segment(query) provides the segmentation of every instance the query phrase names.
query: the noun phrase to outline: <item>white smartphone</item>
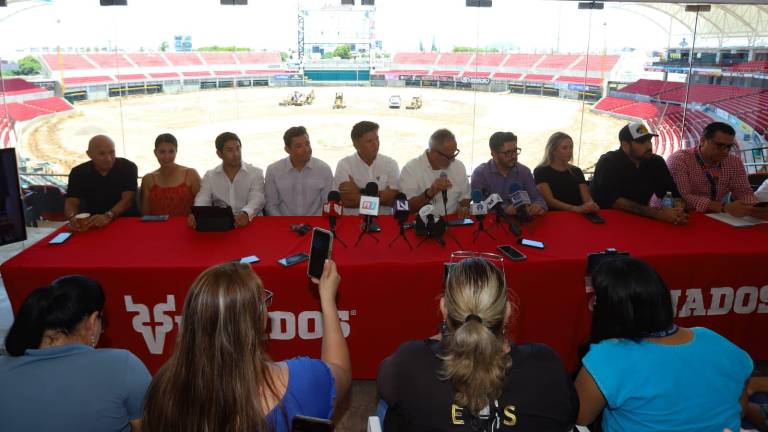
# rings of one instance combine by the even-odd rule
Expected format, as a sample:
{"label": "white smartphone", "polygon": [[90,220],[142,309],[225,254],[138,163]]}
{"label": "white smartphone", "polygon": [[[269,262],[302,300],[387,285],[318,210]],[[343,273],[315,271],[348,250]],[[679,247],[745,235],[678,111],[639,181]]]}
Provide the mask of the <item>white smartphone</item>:
{"label": "white smartphone", "polygon": [[331,257],[332,248],[333,234],[327,230],[319,228],[314,228],[313,230],[310,251],[309,264],[307,268],[308,277],[319,279],[322,274],[325,260]]}
{"label": "white smartphone", "polygon": [[62,232],[57,235],[49,241],[49,244],[60,244],[67,240],[67,239],[71,237],[72,233],[73,232]]}
{"label": "white smartphone", "polygon": [[527,239],[522,238],[517,241],[518,244],[525,246],[541,249],[545,248],[544,242]]}

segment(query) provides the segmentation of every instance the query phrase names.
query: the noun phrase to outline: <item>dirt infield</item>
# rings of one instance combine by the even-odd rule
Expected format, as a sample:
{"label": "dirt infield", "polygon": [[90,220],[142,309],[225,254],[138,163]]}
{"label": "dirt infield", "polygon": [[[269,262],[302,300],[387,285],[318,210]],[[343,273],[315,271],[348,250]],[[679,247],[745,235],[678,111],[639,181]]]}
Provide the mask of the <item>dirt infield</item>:
{"label": "dirt infield", "polygon": [[[285,155],[281,136],[289,126],[302,125],[308,128],[315,156],[335,167],[337,161],[354,152],[349,135],[353,123],[369,119],[380,124],[381,152],[395,159],[401,166],[425,149],[430,134],[438,128],[447,127],[456,134],[461,153],[458,158],[470,169],[489,158],[488,137],[497,130],[513,131],[519,138],[520,162],[532,168],[540,162],[547,137],[559,129],[572,135],[576,144],[575,157],[581,144],[579,166],[590,168],[602,153],[617,146],[617,135],[623,121],[591,113],[585,108],[583,133],[579,137],[583,105],[579,102],[556,98],[437,89],[346,87],[316,87],[314,105],[278,107],[278,102],[290,94],[295,88],[267,88],[212,90],[180,94],[131,97],[123,99],[77,104],[75,111],[35,125],[25,132],[25,149],[34,159],[56,163],[66,172],[86,158],[87,140],[100,132],[115,139],[118,154],[137,163],[140,175],[153,170],[158,166],[152,152],[154,139],[160,133],[171,132],[180,140],[178,162],[198,169],[201,173],[219,163],[213,144],[215,136],[224,131],[233,131],[242,138],[244,160],[262,168]],[[334,110],[332,106],[335,92],[343,92],[347,108]],[[419,110],[405,110],[412,96],[421,96],[425,105]],[[403,109],[388,109],[388,98],[396,94],[402,97]]]}

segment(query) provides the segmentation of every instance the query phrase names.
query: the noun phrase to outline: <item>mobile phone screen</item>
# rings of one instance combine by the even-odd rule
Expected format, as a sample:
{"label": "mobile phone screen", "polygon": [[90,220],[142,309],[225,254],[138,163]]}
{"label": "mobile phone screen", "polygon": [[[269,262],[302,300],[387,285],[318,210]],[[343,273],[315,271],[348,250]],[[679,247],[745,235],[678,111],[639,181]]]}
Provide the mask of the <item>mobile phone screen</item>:
{"label": "mobile phone screen", "polygon": [[310,257],[306,253],[302,252],[278,260],[278,263],[285,266],[290,266],[307,260]]}
{"label": "mobile phone screen", "polygon": [[512,260],[523,260],[527,258],[524,254],[515,248],[509,245],[502,245],[497,247],[499,251],[500,251],[505,255]]}
{"label": "mobile phone screen", "polygon": [[169,219],[169,215],[143,215],[141,219],[142,222],[159,222],[166,221]]}
{"label": "mobile phone screen", "polygon": [[71,232],[62,232],[57,235],[49,241],[49,244],[60,244],[67,240],[72,234]]}
{"label": "mobile phone screen", "polygon": [[316,227],[313,232],[310,250],[310,255],[308,269],[308,276],[319,279],[322,274],[325,260],[330,257],[331,250],[332,234],[328,231],[317,228]]}
{"label": "mobile phone screen", "polygon": [[519,238],[518,243],[522,245],[541,249],[545,247],[543,242],[527,239],[520,239]]}
{"label": "mobile phone screen", "polygon": [[334,432],[334,424],[329,420],[299,415],[293,417],[291,432]]}
{"label": "mobile phone screen", "polygon": [[475,222],[473,220],[469,218],[464,218],[466,219],[459,219],[448,221],[447,224],[451,226],[471,225]]}

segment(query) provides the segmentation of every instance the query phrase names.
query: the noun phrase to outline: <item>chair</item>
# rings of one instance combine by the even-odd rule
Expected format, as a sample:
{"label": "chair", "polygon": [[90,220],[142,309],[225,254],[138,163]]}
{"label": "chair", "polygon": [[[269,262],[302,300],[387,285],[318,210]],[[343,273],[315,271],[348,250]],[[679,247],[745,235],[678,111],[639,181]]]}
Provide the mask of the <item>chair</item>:
{"label": "chair", "polygon": [[27,188],[37,195],[36,200],[38,204],[39,212],[43,220],[56,221],[67,221],[66,217],[64,213],[64,208],[65,196],[61,189],[56,186],[50,185],[31,185]]}

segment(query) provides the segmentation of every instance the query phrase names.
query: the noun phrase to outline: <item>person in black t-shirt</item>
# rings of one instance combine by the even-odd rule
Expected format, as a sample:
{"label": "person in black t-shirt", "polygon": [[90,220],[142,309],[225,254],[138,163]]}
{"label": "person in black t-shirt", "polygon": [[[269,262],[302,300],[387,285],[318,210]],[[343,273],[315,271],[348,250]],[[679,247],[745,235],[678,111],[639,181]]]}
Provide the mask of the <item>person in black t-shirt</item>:
{"label": "person in black t-shirt", "polygon": [[[652,153],[652,137],[659,136],[651,132],[641,121],[625,125],[619,132],[620,148],[602,155],[596,165],[591,187],[591,193],[601,208],[612,208],[675,224],[686,224],[688,215],[684,212],[681,196],[663,158]],[[650,197],[655,194],[659,198],[664,197],[667,192],[671,192],[679,204],[671,208],[656,208],[649,206]]]}
{"label": "person in black t-shirt", "polygon": [[[137,166],[132,162],[123,158],[116,158],[114,142],[108,137],[104,135],[97,135],[90,140],[87,152],[90,160],[75,167],[70,172],[65,203],[65,215],[69,219],[71,228],[75,230],[86,230],[92,227],[101,227],[107,225],[120,215],[136,215],[135,196],[137,188],[137,179],[138,175]],[[75,223],[74,217],[79,213],[91,213],[84,223]]]}
{"label": "person in black t-shirt", "polygon": [[574,386],[557,354],[542,344],[515,345],[507,341],[503,332],[512,313],[504,276],[492,263],[480,258],[468,258],[455,265],[448,275],[444,296],[440,302],[440,309],[445,320],[443,333],[426,340],[406,342],[380,365],[377,381],[379,394],[388,407],[384,419],[384,431],[471,431],[476,432],[507,431],[570,432],[580,407]]}
{"label": "person in black t-shirt", "polygon": [[569,163],[573,158],[573,141],[570,136],[562,132],[556,132],[548,139],[543,160],[534,171],[534,175],[537,186],[550,209],[572,211],[580,213],[592,213],[599,210],[599,206],[593,201],[585,180],[583,173],[579,168]]}

